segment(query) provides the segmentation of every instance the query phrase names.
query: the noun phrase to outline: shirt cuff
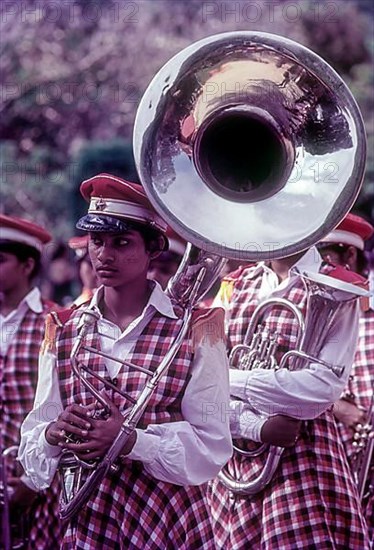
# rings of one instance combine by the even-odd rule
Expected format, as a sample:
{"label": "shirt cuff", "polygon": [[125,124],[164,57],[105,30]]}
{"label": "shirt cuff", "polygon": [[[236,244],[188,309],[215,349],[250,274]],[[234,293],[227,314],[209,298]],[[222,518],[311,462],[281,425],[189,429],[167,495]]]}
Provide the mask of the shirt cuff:
{"label": "shirt cuff", "polygon": [[242,437],[246,439],[250,439],[256,442],[262,442],[261,438],[261,434],[262,428],[268,418],[262,418],[264,417],[255,419],[252,418],[248,421],[244,421],[246,420],[240,422],[241,426],[240,429],[242,433]]}
{"label": "shirt cuff", "polygon": [[257,442],[261,442],[261,431],[263,426],[267,419],[266,417],[255,414],[248,405],[240,401],[230,401],[230,428],[233,439],[240,438],[245,438]]}
{"label": "shirt cuff", "polygon": [[246,400],[246,390],[248,382],[248,371],[245,371],[237,369],[229,369],[230,390],[230,394],[242,400]]}
{"label": "shirt cuff", "polygon": [[147,434],[146,431],[139,429],[136,430],[137,436],[136,441],[131,451],[125,457],[133,460],[137,460],[142,462],[145,464],[149,464],[153,462],[156,458],[159,452],[160,442],[160,437],[156,435],[151,434]]}
{"label": "shirt cuff", "polygon": [[38,444],[39,442],[39,448],[42,448],[47,458],[54,458],[58,457],[61,453],[61,449],[59,446],[51,445],[47,440],[45,436],[45,433],[48,426],[45,427],[40,434]]}

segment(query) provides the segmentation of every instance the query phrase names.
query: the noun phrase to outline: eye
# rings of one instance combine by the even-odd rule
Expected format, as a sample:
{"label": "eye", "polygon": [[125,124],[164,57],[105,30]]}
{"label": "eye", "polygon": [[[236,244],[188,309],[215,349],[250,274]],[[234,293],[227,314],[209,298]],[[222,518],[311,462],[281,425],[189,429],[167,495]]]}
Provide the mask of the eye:
{"label": "eye", "polygon": [[122,247],[123,246],[127,246],[129,243],[129,239],[121,236],[122,237],[117,237],[115,240],[115,245],[118,246]]}
{"label": "eye", "polygon": [[90,238],[90,243],[95,246],[101,246],[102,244],[102,240],[99,236],[95,235],[91,235]]}

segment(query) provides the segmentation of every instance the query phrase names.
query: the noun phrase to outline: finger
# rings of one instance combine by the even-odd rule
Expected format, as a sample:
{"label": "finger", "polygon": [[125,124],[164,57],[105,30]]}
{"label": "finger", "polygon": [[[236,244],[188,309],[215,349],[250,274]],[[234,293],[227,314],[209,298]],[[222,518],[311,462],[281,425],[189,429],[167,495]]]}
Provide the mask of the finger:
{"label": "finger", "polygon": [[109,410],[110,414],[119,410],[118,409],[105,390],[105,389],[100,390],[100,394],[103,398]]}
{"label": "finger", "polygon": [[78,427],[82,429],[86,429],[87,430],[91,428],[91,424],[90,420],[86,417],[78,416],[74,413],[65,411],[60,416],[57,422],[57,424],[65,430],[65,426],[62,427],[62,423],[67,424]]}
{"label": "finger", "polygon": [[87,407],[87,417],[91,419],[96,417],[96,416],[100,415],[103,410],[104,410],[102,406],[99,402],[95,401],[96,402],[92,403],[88,406]]}
{"label": "finger", "polygon": [[89,430],[83,429],[69,423],[61,422],[59,427],[61,428],[55,433],[50,434],[56,437],[56,439],[64,440],[69,434],[73,434],[80,438],[86,439],[87,438],[89,434]]}
{"label": "finger", "polygon": [[88,417],[90,412],[91,408],[90,406],[85,406],[74,403],[74,404],[70,405],[66,408],[64,412],[71,413],[79,417],[84,418],[84,419]]}
{"label": "finger", "polygon": [[48,433],[48,437],[57,442],[64,439],[65,435],[65,433],[63,429],[59,429],[59,428],[56,423],[53,427],[49,428]]}
{"label": "finger", "polygon": [[89,442],[79,444],[75,443],[70,443],[64,444],[64,448],[71,451],[83,460],[89,460],[98,458],[103,456],[106,450],[100,446],[95,446],[92,441]]}

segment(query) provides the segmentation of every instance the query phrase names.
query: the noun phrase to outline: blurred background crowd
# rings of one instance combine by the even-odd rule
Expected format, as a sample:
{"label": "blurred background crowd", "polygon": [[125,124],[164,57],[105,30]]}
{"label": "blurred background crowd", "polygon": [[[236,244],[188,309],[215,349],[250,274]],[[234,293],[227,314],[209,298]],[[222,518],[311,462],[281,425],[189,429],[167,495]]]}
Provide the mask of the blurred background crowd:
{"label": "blurred background crowd", "polygon": [[85,207],[78,190],[82,180],[100,172],[109,172],[137,182],[131,146],[134,117],[142,94],[157,70],[174,54],[197,39],[216,33],[235,30],[256,30],[278,34],[296,40],[317,52],[338,71],[353,92],[363,113],[368,139],[368,159],[364,184],[353,211],[374,223],[374,106],[373,99],[374,3],[370,0],[336,0],[330,1],[298,0],[238,0],[234,1],[124,0],[24,0],[1,2],[1,126],[0,143],[1,165],[0,212],[31,219],[47,228],[55,237],[44,259],[47,272],[44,293],[60,304],[70,303],[80,292],[82,284],[79,277],[83,256],[78,257],[76,248],[67,242],[76,235],[75,222]]}

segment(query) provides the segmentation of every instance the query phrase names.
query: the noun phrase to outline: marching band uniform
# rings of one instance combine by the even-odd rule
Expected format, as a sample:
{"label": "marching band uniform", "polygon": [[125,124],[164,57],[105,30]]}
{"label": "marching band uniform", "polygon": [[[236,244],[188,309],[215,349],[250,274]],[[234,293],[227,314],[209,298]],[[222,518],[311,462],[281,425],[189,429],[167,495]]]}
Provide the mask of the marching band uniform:
{"label": "marching band uniform", "polygon": [[[370,308],[365,311],[361,312],[359,328],[359,340],[354,362],[352,369],[352,379],[349,384],[349,393],[354,396],[355,403],[359,406],[367,413],[372,405],[373,394],[374,390],[373,384],[374,368],[374,303]],[[370,467],[368,481],[366,487],[370,486],[370,494],[364,495],[363,504],[363,510],[368,525],[370,536],[370,540],[374,541],[374,466],[372,457],[372,462]],[[339,421],[338,426],[349,460],[355,470],[355,459],[357,451],[352,445],[352,435],[343,423]]]}
{"label": "marching band uniform", "polygon": [[[364,424],[368,420],[367,414],[372,406],[374,388],[373,384],[374,368],[374,300],[372,297],[369,303],[364,303],[360,311],[358,343],[349,381],[341,399],[335,405],[334,410],[343,406],[345,401],[347,401],[362,411],[363,417],[358,423]],[[321,240],[321,254],[338,264],[345,263],[347,247],[355,247],[356,251],[364,251],[366,241],[372,236],[374,229],[371,224],[359,216],[349,213],[335,229]],[[345,450],[353,471],[356,472],[361,452],[354,444],[355,427],[348,417],[346,423],[338,420],[337,424],[341,438],[344,444]],[[364,512],[372,538],[374,534],[374,494],[372,489],[371,495],[363,502]],[[354,254],[348,267],[354,271],[358,271],[358,265]],[[369,483],[374,488],[374,467],[371,466],[371,479]]]}
{"label": "marching band uniform", "polygon": [[[151,399],[136,431],[136,441],[130,452],[120,457],[118,470],[107,475],[76,518],[72,518],[64,540],[64,548],[93,548],[98,546],[110,549],[215,548],[204,491],[199,485],[214,477],[232,452],[229,423],[218,414],[204,414],[204,407],[217,403],[228,404],[228,373],[225,349],[222,311],[216,310],[195,313],[192,323],[192,329]],[[27,418],[22,429],[21,461],[36,485],[47,487],[57,468],[61,447],[50,445],[44,436],[49,422],[43,419],[50,403],[57,403],[60,411],[79,397],[83,404],[93,403],[93,396],[83,388],[72,374],[69,357],[79,326],[81,309],[77,308],[64,317],[60,315],[47,331],[44,351],[41,358],[37,400],[38,406]],[[157,283],[150,281],[151,294],[141,314],[124,330],[101,314],[96,326],[88,333],[87,344],[153,371],[165,355],[181,325],[181,319],[168,297]],[[166,227],[153,210],[140,186],[103,174],[82,183],[82,192],[86,198],[92,198],[89,213],[91,231],[124,220],[158,223],[161,235]],[[79,359],[136,399],[147,378],[142,372],[132,371],[116,362],[83,351]],[[90,305],[99,307],[105,300],[105,283],[94,294]],[[113,393],[110,398],[122,412],[130,406],[122,395]],[[102,389],[102,383],[89,376],[94,387]],[[94,212],[98,199],[101,211]],[[115,214],[109,211],[115,205]],[[207,322],[211,330],[206,332]]]}
{"label": "marching band uniform", "polygon": [[[278,467],[269,484],[253,496],[233,496],[218,479],[211,483],[208,491],[216,543],[219,548],[245,549],[249,547],[262,550],[287,549],[368,548],[366,526],[361,514],[357,492],[338,437],[331,408],[346,382],[357,339],[357,305],[352,303],[350,309],[337,320],[320,355],[327,362],[348,367],[340,380],[330,369],[314,363],[299,371],[254,369],[247,371],[230,368],[231,412],[231,426],[233,437],[261,442],[261,430],[269,417],[280,414],[304,420],[299,436],[294,446],[285,449]],[[282,297],[297,305],[305,315],[306,293],[297,272],[307,271],[316,273],[321,270],[322,260],[314,246],[304,254],[288,273],[288,277],[280,283],[274,271],[264,263],[242,268],[223,281],[220,301],[227,309],[227,329],[230,348],[243,342],[246,331],[256,306],[265,299],[270,297]],[[272,308],[264,319],[265,329],[278,331],[277,363],[286,350],[294,349],[297,331],[297,323],[289,310]],[[244,482],[255,477],[262,471],[266,456],[247,459],[235,453],[228,464],[229,473]]]}
{"label": "marching band uniform", "polygon": [[[0,314],[0,351],[1,403],[0,412],[1,442],[0,448],[4,450],[10,447],[19,445],[21,424],[28,412],[32,409],[37,381],[39,349],[43,339],[45,319],[50,309],[57,305],[43,299],[38,288],[34,286],[24,297],[15,309],[6,315]],[[59,523],[57,515],[57,490],[55,484],[51,490],[35,493],[35,498],[28,512],[29,529],[26,535],[29,540],[29,547],[33,549],[55,548],[59,546]],[[43,228],[29,221],[0,214],[0,251],[6,251],[13,245],[25,245],[39,251],[50,241],[51,237]],[[22,475],[21,480],[30,490],[38,491],[27,475]],[[16,470],[7,474],[17,476]],[[14,533],[17,537],[20,533]]]}

